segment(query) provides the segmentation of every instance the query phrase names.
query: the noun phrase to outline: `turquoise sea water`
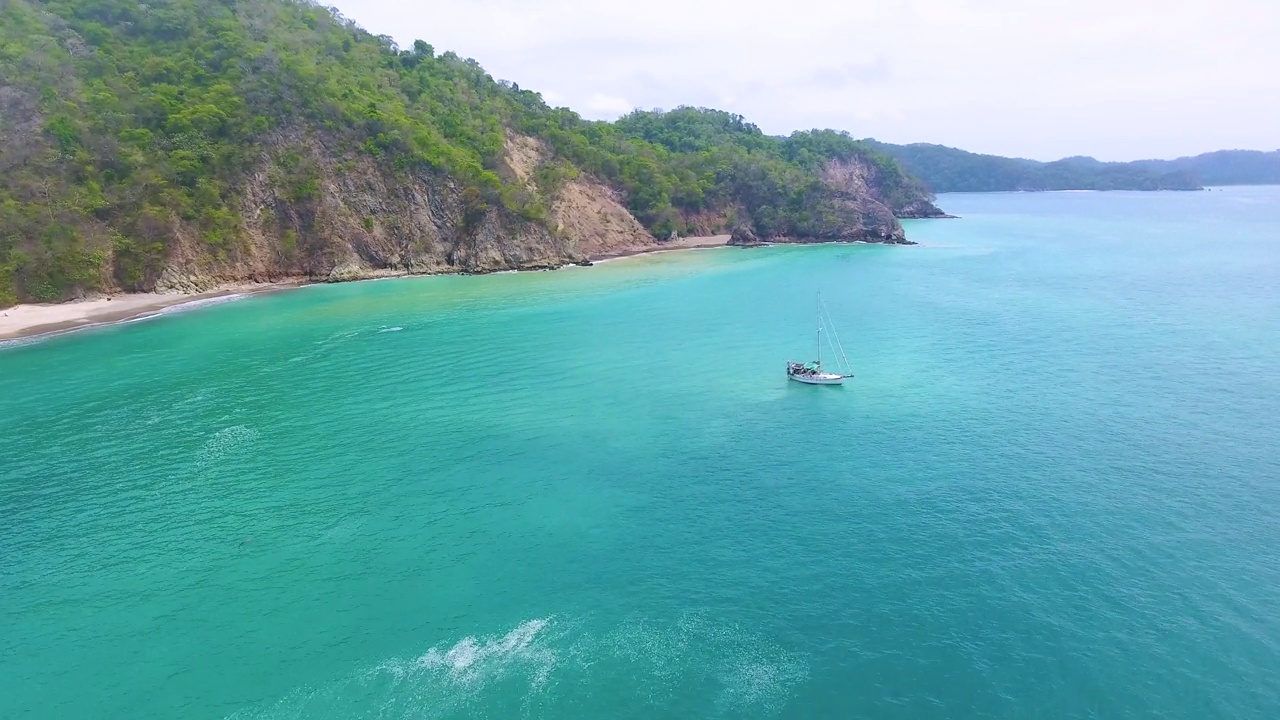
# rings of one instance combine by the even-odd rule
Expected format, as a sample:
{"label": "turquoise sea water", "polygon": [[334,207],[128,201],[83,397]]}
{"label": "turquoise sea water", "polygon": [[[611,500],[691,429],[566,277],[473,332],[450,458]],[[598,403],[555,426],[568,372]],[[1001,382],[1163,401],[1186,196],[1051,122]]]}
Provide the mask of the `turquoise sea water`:
{"label": "turquoise sea water", "polygon": [[[1280,188],[1236,188],[1217,193],[945,195],[941,204],[964,219],[910,224],[920,247],[820,246],[673,253],[551,273],[414,279],[304,288],[0,351],[0,718],[1203,718],[1280,718]],[[787,384],[783,361],[812,354],[813,297],[822,290],[858,373],[844,389]]]}

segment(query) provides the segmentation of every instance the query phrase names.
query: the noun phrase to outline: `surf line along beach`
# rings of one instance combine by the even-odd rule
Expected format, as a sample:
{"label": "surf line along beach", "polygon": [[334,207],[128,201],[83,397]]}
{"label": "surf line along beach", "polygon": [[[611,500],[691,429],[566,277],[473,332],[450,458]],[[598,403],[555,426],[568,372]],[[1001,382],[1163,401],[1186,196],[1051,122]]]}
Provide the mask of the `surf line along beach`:
{"label": "surf line along beach", "polygon": [[[163,294],[153,293],[124,293],[58,303],[22,304],[0,310],[0,342],[50,336],[87,328],[131,321],[153,316],[185,306],[197,307],[213,300],[230,300],[251,295],[299,287],[317,282],[304,279],[291,279],[278,282],[231,284],[208,292]],[[658,244],[622,250],[609,255],[592,257],[592,262],[597,262],[660,252],[721,247],[728,246],[729,235],[689,237]],[[379,273],[374,279],[418,276],[408,273]]]}
{"label": "surf line along beach", "polygon": [[106,296],[54,304],[22,304],[0,310],[0,342],[60,334],[82,329],[140,319],[157,315],[185,306],[197,307],[211,301],[230,300],[249,295],[296,287],[300,282],[274,284],[248,284],[241,286],[231,286],[203,293],[171,294],[134,293]]}

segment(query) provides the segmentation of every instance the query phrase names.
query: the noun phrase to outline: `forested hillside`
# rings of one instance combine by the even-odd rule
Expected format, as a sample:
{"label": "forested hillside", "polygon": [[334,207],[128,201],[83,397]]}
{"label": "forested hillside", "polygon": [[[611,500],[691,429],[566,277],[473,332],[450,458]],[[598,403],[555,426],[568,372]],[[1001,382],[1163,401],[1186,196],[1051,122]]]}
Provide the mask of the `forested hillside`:
{"label": "forested hillside", "polygon": [[1143,163],[1106,163],[1087,157],[1073,157],[1051,162],[977,154],[944,146],[924,143],[896,145],[866,139],[866,144],[893,157],[933,192],[1045,191],[1054,190],[1199,190],[1201,181],[1186,168]]}
{"label": "forested hillside", "polygon": [[1133,163],[1155,172],[1172,172],[1176,171],[1189,173],[1205,185],[1253,185],[1280,184],[1280,150],[1266,152],[1247,150],[1223,150],[1169,160],[1144,160]]}
{"label": "forested hillside", "polygon": [[190,289],[226,281],[290,276],[348,278],[389,270],[436,272],[552,266],[675,234],[718,232],[743,224],[762,237],[904,240],[895,217],[939,215],[927,192],[890,158],[840,133],[821,130],[772,139],[737,115],[693,108],[631,115],[616,123],[587,122],[569,109],[548,107],[537,93],[489,77],[479,64],[419,41],[405,50],[325,8],[296,0],[0,0],[0,306],[22,300],[58,301],[91,290]]}

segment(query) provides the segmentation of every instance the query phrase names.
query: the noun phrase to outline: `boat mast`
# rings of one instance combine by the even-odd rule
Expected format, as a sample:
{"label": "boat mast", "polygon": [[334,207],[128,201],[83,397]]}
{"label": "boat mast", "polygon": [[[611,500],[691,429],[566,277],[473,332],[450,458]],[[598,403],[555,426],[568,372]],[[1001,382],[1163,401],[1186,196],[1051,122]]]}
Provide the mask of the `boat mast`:
{"label": "boat mast", "polygon": [[821,366],[822,329],[821,314],[821,296],[819,291],[817,295],[818,301],[817,326],[817,364]]}

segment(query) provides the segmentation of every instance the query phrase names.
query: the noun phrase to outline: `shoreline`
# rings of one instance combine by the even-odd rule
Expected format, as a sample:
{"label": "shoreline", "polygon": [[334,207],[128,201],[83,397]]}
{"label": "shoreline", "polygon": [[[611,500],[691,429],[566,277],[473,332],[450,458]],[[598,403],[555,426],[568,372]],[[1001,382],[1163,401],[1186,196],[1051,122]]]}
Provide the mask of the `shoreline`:
{"label": "shoreline", "polygon": [[[86,299],[57,303],[22,304],[0,310],[0,347],[17,344],[26,344],[86,329],[126,323],[223,302],[312,285],[320,284],[468,273],[447,273],[417,274],[400,271],[378,270],[368,276],[332,281],[296,278],[264,283],[231,283],[205,292],[168,294],[142,293],[106,294]],[[716,236],[689,237],[654,245],[621,249],[611,253],[594,255],[587,258],[594,264],[667,252],[731,247],[729,234]],[[563,267],[572,267],[576,263],[566,263]],[[506,272],[520,272],[515,269]]]}
{"label": "shoreline", "polygon": [[29,342],[87,329],[131,322],[175,312],[303,286],[310,283],[296,279],[269,283],[233,283],[207,292],[167,294],[145,293],[120,293],[58,303],[21,304],[0,310],[0,346]]}
{"label": "shoreline", "polygon": [[[86,329],[136,321],[176,311],[188,306],[192,309],[218,301],[231,301],[255,295],[281,291],[316,284],[330,284],[326,281],[295,278],[276,282],[256,283],[233,283],[200,293],[157,294],[153,293],[128,293],[108,294],[60,303],[43,303],[21,304],[0,310],[0,346],[36,341]],[[589,261],[595,263],[670,251],[728,247],[729,235],[685,238],[653,246],[622,249],[613,253],[590,256]],[[337,281],[345,282],[426,276],[407,272],[382,270],[372,272],[370,276]],[[520,272],[514,269],[506,272]]]}
{"label": "shoreline", "polygon": [[725,247],[729,246],[730,235],[715,235],[717,236],[688,237],[662,243],[655,246],[644,246],[618,250],[612,253],[593,255],[588,258],[593,264],[625,258],[680,250],[703,249]]}

